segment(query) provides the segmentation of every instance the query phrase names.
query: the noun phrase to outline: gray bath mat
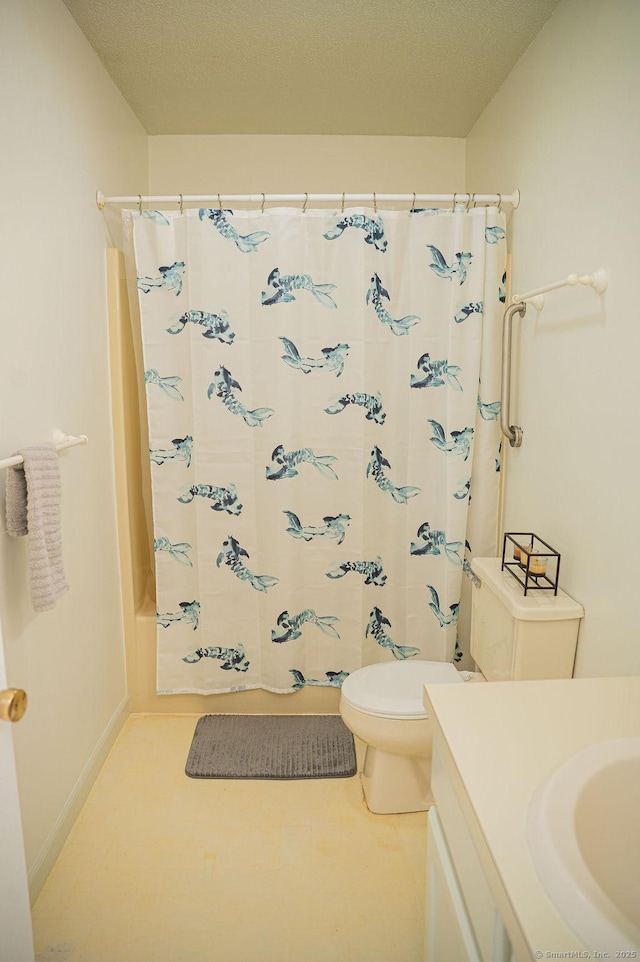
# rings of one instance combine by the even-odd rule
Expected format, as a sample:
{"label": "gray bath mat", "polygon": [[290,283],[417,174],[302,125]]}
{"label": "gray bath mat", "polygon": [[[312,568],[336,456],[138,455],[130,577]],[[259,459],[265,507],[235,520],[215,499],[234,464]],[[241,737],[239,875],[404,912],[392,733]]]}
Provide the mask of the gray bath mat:
{"label": "gray bath mat", "polygon": [[322,715],[208,715],[198,719],[185,770],[187,775],[194,778],[261,779],[288,779],[349,777],[355,775],[357,768],[353,736],[344,724],[340,716]]}

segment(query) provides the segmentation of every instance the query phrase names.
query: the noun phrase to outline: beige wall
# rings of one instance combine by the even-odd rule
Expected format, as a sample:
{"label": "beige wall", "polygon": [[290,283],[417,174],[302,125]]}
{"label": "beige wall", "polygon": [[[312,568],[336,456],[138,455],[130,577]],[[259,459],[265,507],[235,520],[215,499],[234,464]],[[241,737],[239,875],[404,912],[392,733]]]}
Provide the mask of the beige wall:
{"label": "beige wall", "polygon": [[0,152],[2,300],[2,375],[0,385],[0,458],[31,442],[50,439],[55,428],[89,435],[89,445],[62,452],[64,561],[71,590],[52,611],[36,616],[30,604],[26,539],[9,539],[0,523],[0,601],[9,683],[26,689],[30,703],[26,716],[14,730],[27,860],[33,883],[40,881],[126,705],[121,609],[117,559],[109,387],[105,280],[106,223],[94,204],[95,189],[105,186],[117,192],[136,192],[146,184],[147,143],[144,133],[60,0],[3,0],[0,42],[0,124],[3,146]]}
{"label": "beige wall", "polygon": [[447,192],[464,189],[465,141],[460,138],[295,135],[286,136],[256,135],[168,136],[162,135],[149,137],[149,186],[151,194],[223,193],[374,192]]}
{"label": "beige wall", "polygon": [[512,220],[512,289],[515,293],[555,281],[572,272],[587,273],[603,265],[612,273],[609,290],[601,300],[592,290],[566,289],[550,295],[541,314],[530,308],[524,321],[517,320],[519,351],[515,419],[524,429],[523,448],[509,452],[506,491],[506,530],[533,530],[562,552],[561,586],[586,607],[579,643],[575,675],[588,676],[640,673],[640,640],[637,610],[640,563],[636,548],[640,526],[638,419],[640,415],[640,330],[637,289],[640,197],[640,124],[638,106],[640,86],[640,4],[635,0],[563,0],[474,127],[467,141],[467,183],[472,190],[483,191],[504,183],[521,188],[523,200]]}

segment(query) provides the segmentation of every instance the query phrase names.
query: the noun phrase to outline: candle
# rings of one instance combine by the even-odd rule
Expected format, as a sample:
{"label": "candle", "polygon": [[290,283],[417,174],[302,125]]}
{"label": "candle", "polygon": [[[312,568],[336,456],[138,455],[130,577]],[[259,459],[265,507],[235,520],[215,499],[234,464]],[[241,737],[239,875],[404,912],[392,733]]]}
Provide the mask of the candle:
{"label": "candle", "polygon": [[515,543],[514,542],[513,553],[513,558],[515,561],[520,562],[521,556],[521,546]]}
{"label": "candle", "polygon": [[547,562],[545,558],[539,557],[531,557],[529,567],[529,572],[536,576],[540,576],[545,575]]}

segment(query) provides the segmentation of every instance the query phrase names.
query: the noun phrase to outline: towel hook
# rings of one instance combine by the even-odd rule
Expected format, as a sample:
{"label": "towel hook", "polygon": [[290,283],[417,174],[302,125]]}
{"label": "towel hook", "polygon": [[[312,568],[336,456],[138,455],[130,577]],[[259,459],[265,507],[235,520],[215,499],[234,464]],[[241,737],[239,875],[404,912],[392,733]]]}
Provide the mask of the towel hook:
{"label": "towel hook", "polygon": [[306,210],[308,199],[308,193],[305,192],[305,198],[302,210],[303,215],[305,212],[306,214]]}

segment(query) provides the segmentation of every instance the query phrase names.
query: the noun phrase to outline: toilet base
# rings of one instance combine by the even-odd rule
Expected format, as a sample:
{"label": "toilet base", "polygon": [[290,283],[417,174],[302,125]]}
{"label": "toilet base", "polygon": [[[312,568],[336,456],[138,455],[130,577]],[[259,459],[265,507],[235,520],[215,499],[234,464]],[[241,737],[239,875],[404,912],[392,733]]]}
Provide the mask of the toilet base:
{"label": "toilet base", "polygon": [[426,811],[433,803],[430,787],[431,767],[431,757],[416,757],[394,754],[367,744],[361,779],[366,802],[370,811],[376,814],[399,814]]}

